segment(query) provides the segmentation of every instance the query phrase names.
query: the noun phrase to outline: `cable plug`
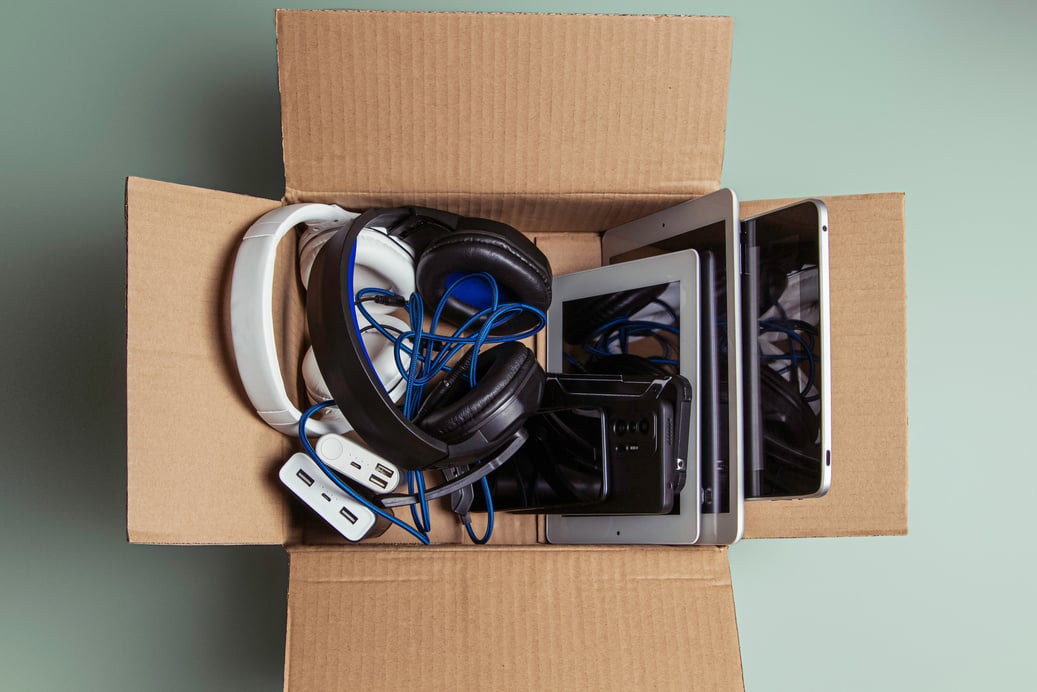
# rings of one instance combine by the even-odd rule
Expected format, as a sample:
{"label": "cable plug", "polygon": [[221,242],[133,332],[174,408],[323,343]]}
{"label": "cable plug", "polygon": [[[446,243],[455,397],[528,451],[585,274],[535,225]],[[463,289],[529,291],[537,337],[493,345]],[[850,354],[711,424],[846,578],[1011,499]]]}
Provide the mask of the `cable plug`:
{"label": "cable plug", "polygon": [[[466,485],[450,494],[450,502],[451,510],[461,518],[462,522],[467,523],[470,521],[470,512],[475,498],[473,485]],[[463,475],[470,469],[468,465],[452,467],[441,470],[446,481],[449,482]]]}
{"label": "cable plug", "polygon": [[377,294],[373,296],[373,301],[381,305],[385,305],[395,307],[403,307],[407,305],[407,300],[401,296],[396,294],[388,295]]}

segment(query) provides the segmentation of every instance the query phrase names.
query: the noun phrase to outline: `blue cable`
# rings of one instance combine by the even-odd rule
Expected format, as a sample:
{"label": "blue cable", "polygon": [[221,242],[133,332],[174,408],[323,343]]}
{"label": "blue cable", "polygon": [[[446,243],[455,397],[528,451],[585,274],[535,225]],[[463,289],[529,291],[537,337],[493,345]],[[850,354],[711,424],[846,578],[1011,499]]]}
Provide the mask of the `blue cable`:
{"label": "blue cable", "polygon": [[619,326],[615,332],[600,337],[598,345],[585,345],[585,350],[589,353],[603,357],[611,354],[610,346],[614,341],[619,341],[620,353],[629,354],[629,337],[634,336],[641,336],[654,339],[662,349],[664,357],[669,357],[672,350],[671,343],[661,335],[649,328]]}
{"label": "blue cable", "polygon": [[355,491],[338,477],[319,457],[309,441],[306,432],[306,425],[310,418],[318,411],[330,406],[335,406],[335,401],[326,401],[312,406],[303,413],[299,422],[299,437],[307,454],[328,477],[337,486],[355,500],[371,510],[377,515],[402,528],[412,535],[425,545],[429,545],[429,538],[423,533],[406,524],[372,503],[366,498]]}
{"label": "blue cable", "polygon": [[596,334],[607,333],[607,330],[619,325],[643,327],[647,329],[664,331],[679,335],[680,329],[672,325],[653,321],[639,320],[633,320],[627,317],[621,317],[598,327],[592,336]]}
{"label": "blue cable", "polygon": [[418,502],[410,505],[410,510],[413,521],[418,528],[426,533],[430,531],[430,517],[429,504],[425,496],[426,490],[422,471],[411,471],[407,473],[408,487],[408,492],[413,495],[416,494],[418,498]]}
{"label": "blue cable", "polygon": [[487,525],[484,534],[480,539],[476,537],[472,528],[470,520],[464,522],[465,529],[471,541],[476,544],[482,545],[488,543],[492,535],[494,528],[494,511],[492,499],[487,478],[483,477],[481,480],[481,485],[485,499],[487,515]]}
{"label": "blue cable", "polygon": [[460,286],[469,281],[480,280],[485,280],[490,288],[492,297],[491,305],[495,307],[499,304],[499,289],[496,281],[492,276],[485,272],[478,272],[465,275],[452,282],[447,288],[439,302],[434,313],[432,320],[432,325],[438,325],[443,310],[444,310],[449,298]]}
{"label": "blue cable", "polygon": [[[357,293],[357,303],[361,312],[383,336],[394,343],[394,355],[398,369],[408,382],[419,387],[412,397],[412,402],[421,392],[421,388],[442,371],[450,371],[447,363],[466,346],[480,347],[484,345],[524,339],[532,336],[541,330],[546,323],[546,315],[540,310],[531,305],[520,303],[510,303],[493,305],[475,314],[451,335],[435,334],[443,308],[451,294],[466,280],[481,279],[488,281],[495,297],[499,294],[494,280],[486,273],[467,275],[451,284],[438,305],[428,331],[419,328],[396,335],[376,323],[361,301],[371,295],[397,296],[383,289],[366,288]],[[521,333],[503,336],[489,336],[489,331],[524,312],[532,312],[537,318],[537,324]],[[414,295],[406,303],[412,324],[422,324],[423,318],[420,297]],[[475,335],[465,336],[464,332],[480,322],[482,326]],[[411,356],[411,367],[403,366],[401,351]],[[441,346],[439,355],[433,355],[436,344]],[[415,358],[425,367],[414,364]],[[423,374],[419,376],[414,371],[419,369]]]}
{"label": "blue cable", "polygon": [[[404,416],[411,420],[420,409],[425,386],[441,373],[451,371],[449,363],[466,348],[473,349],[468,379],[470,387],[475,387],[479,352],[484,345],[520,340],[533,336],[546,325],[546,314],[534,306],[524,303],[501,303],[501,292],[495,279],[484,271],[461,276],[449,285],[433,311],[428,329],[424,329],[424,305],[420,295],[414,294],[405,298],[382,288],[363,288],[355,294],[355,303],[359,311],[373,328],[393,343],[395,365],[407,384],[403,405]],[[490,304],[472,316],[450,335],[437,334],[442,314],[450,298],[465,282],[485,281],[490,293]],[[423,474],[419,471],[407,472],[408,491],[418,496],[418,502],[409,507],[417,531],[398,520],[394,521],[416,535],[426,535],[430,529],[430,515]],[[389,299],[381,302],[406,307],[412,330],[394,334],[379,323],[363,303],[379,296]],[[502,336],[489,336],[495,328],[525,313],[532,313],[536,318],[536,324],[521,333]],[[488,512],[487,532],[477,541],[468,523],[466,527],[473,542],[481,544],[489,541],[493,528],[493,512],[489,486],[484,477],[482,481]],[[411,357],[408,365],[403,364],[403,353]]]}
{"label": "blue cable", "polygon": [[577,360],[575,356],[568,352],[563,352],[562,356],[566,363],[572,366],[577,368],[582,369],[582,364]]}
{"label": "blue cable", "polygon": [[[487,308],[471,318],[452,335],[442,335],[423,330],[411,331],[394,336],[386,330],[378,330],[385,336],[394,342],[396,365],[410,385],[417,385],[419,394],[422,387],[443,371],[449,371],[448,361],[460,352],[464,346],[480,347],[486,344],[507,342],[527,338],[541,330],[546,321],[546,315],[535,307],[525,304],[505,304],[495,308]],[[531,312],[537,317],[538,324],[522,333],[500,337],[489,336],[490,331],[515,315],[526,311]],[[480,320],[485,320],[476,335],[464,336],[463,332]],[[410,367],[403,367],[401,351],[409,353],[412,357]],[[434,344],[444,344],[438,355],[433,355]],[[412,307],[412,321],[421,319],[417,310]],[[421,300],[413,296],[408,305],[419,305]],[[430,330],[438,326],[433,320]],[[418,352],[423,343],[425,347],[424,352]],[[410,346],[405,345],[409,338],[412,342]],[[412,402],[416,399],[416,395],[412,395]]]}
{"label": "blue cable", "polygon": [[672,345],[662,334],[680,335],[680,329],[672,325],[648,320],[633,320],[628,317],[619,317],[597,328],[584,342],[584,350],[593,357],[603,358],[613,354],[610,349],[613,343],[618,342],[620,353],[625,354],[629,353],[629,339],[633,336],[642,336],[655,339],[662,351],[661,356],[648,357],[648,360],[663,365],[679,366],[677,360],[671,357]]}
{"label": "blue cable", "polygon": [[796,353],[792,342],[795,341],[803,350],[804,355],[799,357],[804,359],[807,364],[808,377],[805,385],[801,390],[800,394],[804,395],[811,390],[815,376],[815,363],[812,349],[808,346],[806,341],[793,329],[781,323],[781,321],[769,320],[759,320],[759,327],[761,331],[774,331],[785,334],[790,339],[790,356]]}
{"label": "blue cable", "polygon": [[665,311],[669,314],[672,319],[674,324],[679,324],[679,317],[677,313],[674,308],[664,301],[658,298],[656,298],[651,301],[652,304],[657,304],[663,307]]}

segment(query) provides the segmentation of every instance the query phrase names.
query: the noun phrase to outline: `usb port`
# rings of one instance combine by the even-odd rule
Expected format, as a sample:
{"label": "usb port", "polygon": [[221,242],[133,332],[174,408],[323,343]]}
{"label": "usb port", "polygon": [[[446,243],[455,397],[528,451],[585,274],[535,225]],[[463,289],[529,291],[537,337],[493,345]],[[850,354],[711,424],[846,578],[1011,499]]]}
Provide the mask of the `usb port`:
{"label": "usb port", "polygon": [[331,497],[327,494],[325,493],[321,493],[321,495],[326,501],[331,502]]}
{"label": "usb port", "polygon": [[380,473],[389,478],[392,478],[394,474],[393,470],[379,463],[380,464],[376,464],[376,472]]}
{"label": "usb port", "polygon": [[369,478],[370,481],[383,489],[387,487],[388,483],[385,479],[377,475],[373,474]]}
{"label": "usb port", "polygon": [[301,469],[297,471],[297,477],[301,480],[308,486],[312,486],[314,482],[313,478],[306,473]]}
{"label": "usb port", "polygon": [[362,465],[355,461],[353,461],[349,464],[353,467],[358,470],[362,470]]}
{"label": "usb port", "polygon": [[355,524],[358,521],[358,517],[354,514],[347,508],[344,505],[340,510],[340,514],[348,520],[351,524]]}

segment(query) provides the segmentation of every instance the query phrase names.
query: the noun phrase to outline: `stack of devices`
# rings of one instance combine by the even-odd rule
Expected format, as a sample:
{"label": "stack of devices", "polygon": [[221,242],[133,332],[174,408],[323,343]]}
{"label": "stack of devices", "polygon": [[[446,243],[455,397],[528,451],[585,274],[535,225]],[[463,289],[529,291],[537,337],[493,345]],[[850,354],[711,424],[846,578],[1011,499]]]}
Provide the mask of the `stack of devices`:
{"label": "stack of devices", "polygon": [[[602,464],[611,492],[625,496],[590,505],[545,507],[547,540],[557,543],[731,544],[743,535],[743,500],[821,497],[827,490],[831,479],[831,434],[827,211],[822,201],[807,200],[741,221],[734,192],[723,190],[606,231],[602,238],[602,268],[556,277],[547,340],[547,371],[588,378],[682,375],[693,390],[687,458],[669,458],[683,443],[667,447],[651,435],[641,436],[641,418],[633,429],[627,412],[603,420]],[[687,465],[682,489],[676,490],[671,504],[644,493],[636,502],[617,481],[639,474],[662,478],[681,463]],[[647,469],[643,444],[656,449],[658,469]],[[630,452],[630,440],[640,456]]]}
{"label": "stack of devices", "polygon": [[[546,257],[516,230],[499,223],[415,207],[370,210],[360,216],[331,205],[292,205],[267,214],[249,229],[238,253],[231,289],[231,323],[235,356],[245,389],[260,416],[279,431],[298,437],[304,451],[291,456],[278,473],[282,484],[346,538],[357,541],[395,524],[428,543],[428,501],[447,500],[475,542],[489,541],[494,510],[546,514],[546,538],[553,543],[731,544],[743,535],[743,500],[823,496],[831,482],[827,218],[823,203],[811,199],[739,222],[736,195],[725,189],[604,232],[601,268],[553,277]],[[281,374],[273,337],[272,305],[275,247],[297,225],[306,226],[298,241],[301,280],[308,290],[307,319],[312,348],[300,366],[311,408],[295,408]],[[520,342],[547,325],[546,373]],[[470,513],[487,512],[487,531],[481,540],[473,534]],[[411,509],[412,524],[396,518],[394,507]],[[440,484],[426,489],[424,474],[436,471]]]}

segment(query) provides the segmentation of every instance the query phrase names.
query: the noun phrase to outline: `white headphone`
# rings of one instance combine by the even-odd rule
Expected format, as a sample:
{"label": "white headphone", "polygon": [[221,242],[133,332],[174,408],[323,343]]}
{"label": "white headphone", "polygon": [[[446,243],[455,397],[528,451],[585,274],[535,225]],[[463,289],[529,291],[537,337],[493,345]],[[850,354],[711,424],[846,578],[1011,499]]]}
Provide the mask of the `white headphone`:
{"label": "white headphone", "polygon": [[[301,236],[299,246],[300,274],[305,288],[315,258],[334,230],[352,222],[358,215],[333,205],[319,204],[293,204],[272,211],[259,218],[246,232],[236,257],[232,278],[230,319],[235,360],[248,397],[264,421],[284,434],[297,435],[301,414],[288,397],[277,359],[272,315],[274,267],[277,247],[281,239],[299,223],[309,226]],[[414,259],[409,249],[375,229],[366,229],[359,234],[354,273],[357,287],[380,287],[408,297],[414,290]],[[394,402],[404,394],[406,384],[396,365],[392,344],[373,329],[366,332],[363,339],[375,370]],[[332,399],[310,348],[303,359],[302,372],[311,403]],[[312,419],[307,423],[308,433],[315,435],[349,432],[352,428],[340,410],[324,409],[329,412],[320,420]],[[394,308],[371,302],[368,310],[387,328],[406,331],[410,328],[401,320],[385,313]],[[359,327],[369,326],[367,320],[358,314]],[[409,358],[401,354],[404,366],[409,363]]]}

